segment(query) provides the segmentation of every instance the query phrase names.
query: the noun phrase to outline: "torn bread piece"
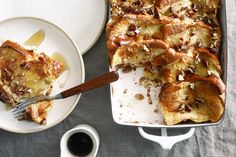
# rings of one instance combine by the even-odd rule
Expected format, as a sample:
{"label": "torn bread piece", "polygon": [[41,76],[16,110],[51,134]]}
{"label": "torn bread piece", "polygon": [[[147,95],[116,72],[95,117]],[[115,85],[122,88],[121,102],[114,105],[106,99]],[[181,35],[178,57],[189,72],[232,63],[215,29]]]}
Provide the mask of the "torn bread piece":
{"label": "torn bread piece", "polygon": [[[50,58],[46,54],[42,53],[39,54],[34,52],[33,50],[28,50],[16,43],[11,41],[6,41],[1,45],[0,50],[0,94],[0,100],[9,105],[14,106],[25,99],[37,96],[44,95],[49,95],[52,89],[52,84],[55,79],[59,77],[63,70],[64,66],[63,64]],[[40,107],[40,105],[33,105],[28,108],[36,108]],[[38,123],[43,123],[43,119],[47,119],[45,114],[45,118],[42,119],[42,121],[34,121]],[[44,102],[48,105],[51,103]],[[32,121],[36,119],[32,117]],[[35,112],[30,115],[36,114]]]}
{"label": "torn bread piece", "polygon": [[167,83],[162,86],[161,91],[159,95],[159,101],[162,109],[162,113],[164,118],[164,122],[168,125],[173,125],[189,120],[198,123],[210,121],[212,122],[216,122],[220,119],[223,114],[224,110],[224,102],[218,92],[218,87],[211,83],[207,81],[196,81],[191,83],[189,82],[183,81],[181,82],[171,83]]}
{"label": "torn bread piece", "polygon": [[20,116],[19,120],[30,120],[40,124],[45,125],[47,124],[47,120],[48,112],[52,109],[52,105],[53,105],[51,101],[43,101],[36,104],[33,104],[27,107],[26,110],[26,114],[24,114],[21,118]]}

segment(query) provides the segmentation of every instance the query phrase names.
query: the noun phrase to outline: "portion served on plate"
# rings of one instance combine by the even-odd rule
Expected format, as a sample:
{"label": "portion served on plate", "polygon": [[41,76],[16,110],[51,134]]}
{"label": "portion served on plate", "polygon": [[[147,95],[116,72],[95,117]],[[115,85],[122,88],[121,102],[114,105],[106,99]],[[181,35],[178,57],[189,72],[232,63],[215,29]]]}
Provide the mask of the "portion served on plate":
{"label": "portion served on plate", "polygon": [[[128,67],[134,68],[139,67],[144,67],[144,77],[151,82],[162,81],[162,86],[159,95],[159,103],[161,107],[165,125],[173,125],[190,120],[197,123],[210,121],[215,122],[219,121],[224,112],[224,103],[223,96],[225,92],[225,86],[222,80],[222,69],[218,57],[221,40],[221,30],[217,18],[217,11],[219,4],[219,0],[161,0],[157,1],[151,0],[110,0],[111,4],[111,16],[107,26],[107,45],[109,52],[110,65],[112,69]],[[148,83],[148,86],[156,84]]]}
{"label": "portion served on plate", "polygon": [[[1,45],[0,50],[0,100],[8,105],[13,106],[13,107],[18,103],[28,98],[36,97],[42,95],[49,95],[52,89],[52,84],[60,75],[64,71],[64,64],[51,58],[44,53],[37,53],[32,49],[28,49],[19,44],[12,41],[7,40]],[[46,125],[46,120],[48,112],[52,107],[52,102],[48,101],[44,101],[39,103],[30,105],[26,108],[25,113],[20,119],[25,120],[31,120],[37,123],[41,124]]]}

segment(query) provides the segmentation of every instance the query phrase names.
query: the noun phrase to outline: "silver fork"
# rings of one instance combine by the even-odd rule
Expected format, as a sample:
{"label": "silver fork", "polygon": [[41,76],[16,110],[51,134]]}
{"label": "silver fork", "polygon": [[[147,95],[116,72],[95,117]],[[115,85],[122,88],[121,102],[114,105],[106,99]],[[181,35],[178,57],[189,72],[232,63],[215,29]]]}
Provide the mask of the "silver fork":
{"label": "silver fork", "polygon": [[25,114],[25,110],[27,106],[43,101],[48,101],[53,100],[66,98],[74,95],[79,94],[86,91],[100,87],[115,81],[119,79],[119,76],[117,72],[116,71],[112,71],[112,72],[107,73],[96,78],[88,81],[84,83],[72,88],[62,92],[54,96],[42,96],[30,98],[23,101],[17,104],[12,110],[12,112],[15,118],[19,119],[20,118]]}

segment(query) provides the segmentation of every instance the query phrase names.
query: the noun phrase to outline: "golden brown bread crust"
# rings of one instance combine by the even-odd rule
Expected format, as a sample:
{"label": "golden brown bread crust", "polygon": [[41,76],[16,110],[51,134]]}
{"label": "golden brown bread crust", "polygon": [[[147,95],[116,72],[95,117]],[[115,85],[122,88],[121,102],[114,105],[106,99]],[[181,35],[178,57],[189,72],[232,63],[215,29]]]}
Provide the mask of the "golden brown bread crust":
{"label": "golden brown bread crust", "polygon": [[176,52],[176,51],[172,49],[168,49],[170,50],[164,51],[166,52],[159,55],[154,58],[153,57],[152,64],[154,67],[158,67],[166,65],[171,63],[186,56],[186,53],[184,52]]}
{"label": "golden brown bread crust", "polygon": [[117,49],[121,47],[127,47],[135,45],[139,45],[143,43],[148,43],[151,47],[155,47],[155,48],[159,47],[161,49],[169,47],[169,45],[164,42],[159,40],[154,40],[162,38],[162,35],[160,31],[160,27],[163,25],[162,21],[154,19],[152,18],[154,17],[146,15],[126,14],[115,22],[113,21],[109,22],[107,26],[107,47],[109,51],[109,57],[111,62],[113,59],[114,54],[116,54]]}
{"label": "golden brown bread crust", "polygon": [[209,121],[215,122],[219,120],[223,114],[224,110],[224,102],[216,91],[215,86],[208,82],[197,81],[192,83],[184,81],[182,82],[172,83],[168,83],[163,86],[159,95],[159,101],[162,108],[162,112],[164,116],[164,120],[167,125],[173,125],[187,120],[191,120],[198,123],[203,122]]}
{"label": "golden brown bread crust", "polygon": [[226,88],[224,82],[220,79],[222,78],[219,78],[213,75],[210,75],[206,77],[202,77],[198,75],[194,74],[187,74],[185,77],[185,81],[194,82],[200,81],[205,82],[209,83],[207,84],[213,84],[211,85],[215,86],[215,88],[219,95],[223,94],[225,92]]}
{"label": "golden brown bread crust", "polygon": [[219,50],[221,35],[220,29],[218,28],[214,28],[214,29],[210,26],[201,22],[185,23],[178,21],[176,22],[172,22],[168,24],[164,25],[163,29],[162,30],[164,37],[164,41],[174,48],[178,51],[180,51],[182,46],[186,47],[186,46],[202,48],[209,48],[217,54]]}
{"label": "golden brown bread crust", "polygon": [[[182,53],[178,54],[183,58],[174,57],[178,60],[171,60],[174,62],[168,62],[168,64],[164,66],[162,66],[162,70],[163,76],[166,82],[173,82],[185,80],[186,73],[187,74],[194,74],[198,75],[202,77],[207,77],[211,75],[213,75],[220,79],[220,77],[222,74],[222,70],[220,66],[220,64],[216,56],[209,51],[209,50],[201,48],[202,49],[197,49],[192,51],[194,52],[190,55]],[[156,59],[155,62],[157,62]],[[181,79],[178,78],[181,77]]]}
{"label": "golden brown bread crust", "polygon": [[166,51],[168,48],[168,44],[167,44],[160,40],[156,39],[150,39],[152,40],[147,40],[140,42],[131,42],[121,46],[115,50],[115,52],[111,58],[110,57],[111,66],[112,68],[119,67],[129,66],[133,67],[142,66],[146,63],[152,61],[154,57],[159,55]]}

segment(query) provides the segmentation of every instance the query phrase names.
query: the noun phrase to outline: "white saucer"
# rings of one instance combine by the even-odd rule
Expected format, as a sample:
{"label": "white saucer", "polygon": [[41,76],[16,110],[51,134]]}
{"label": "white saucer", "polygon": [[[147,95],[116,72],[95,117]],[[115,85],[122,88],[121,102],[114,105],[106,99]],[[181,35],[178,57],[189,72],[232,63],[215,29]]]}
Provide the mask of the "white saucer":
{"label": "white saucer", "polygon": [[[51,95],[54,95],[65,90],[80,84],[84,81],[84,65],[82,57],[75,43],[69,36],[58,27],[51,23],[40,19],[32,18],[23,18],[15,18],[7,20],[0,22],[0,35],[1,39],[6,40],[12,40],[19,43],[23,43],[27,39],[34,33],[41,29],[45,31],[45,39],[37,51],[43,52],[50,56],[55,52],[59,52],[65,59],[69,65],[70,69],[69,72],[65,71],[53,84],[53,89]],[[6,110],[5,104],[0,102],[0,128],[10,131],[20,133],[27,133],[41,131],[49,128],[57,124],[66,118],[72,111],[78,102],[80,95],[65,99],[53,101],[53,109],[49,112],[48,117],[47,126],[42,126],[33,122],[25,121],[19,121],[14,118],[11,112]],[[59,88],[60,82],[64,82],[67,77],[68,78],[63,88]]]}
{"label": "white saucer", "polygon": [[49,21],[59,26],[73,38],[77,43],[83,55],[90,48],[94,45],[101,33],[105,24],[106,16],[106,8],[107,4],[106,0],[1,0],[0,11],[1,9],[0,20],[2,20],[14,17],[25,16],[36,17],[44,19]]}

